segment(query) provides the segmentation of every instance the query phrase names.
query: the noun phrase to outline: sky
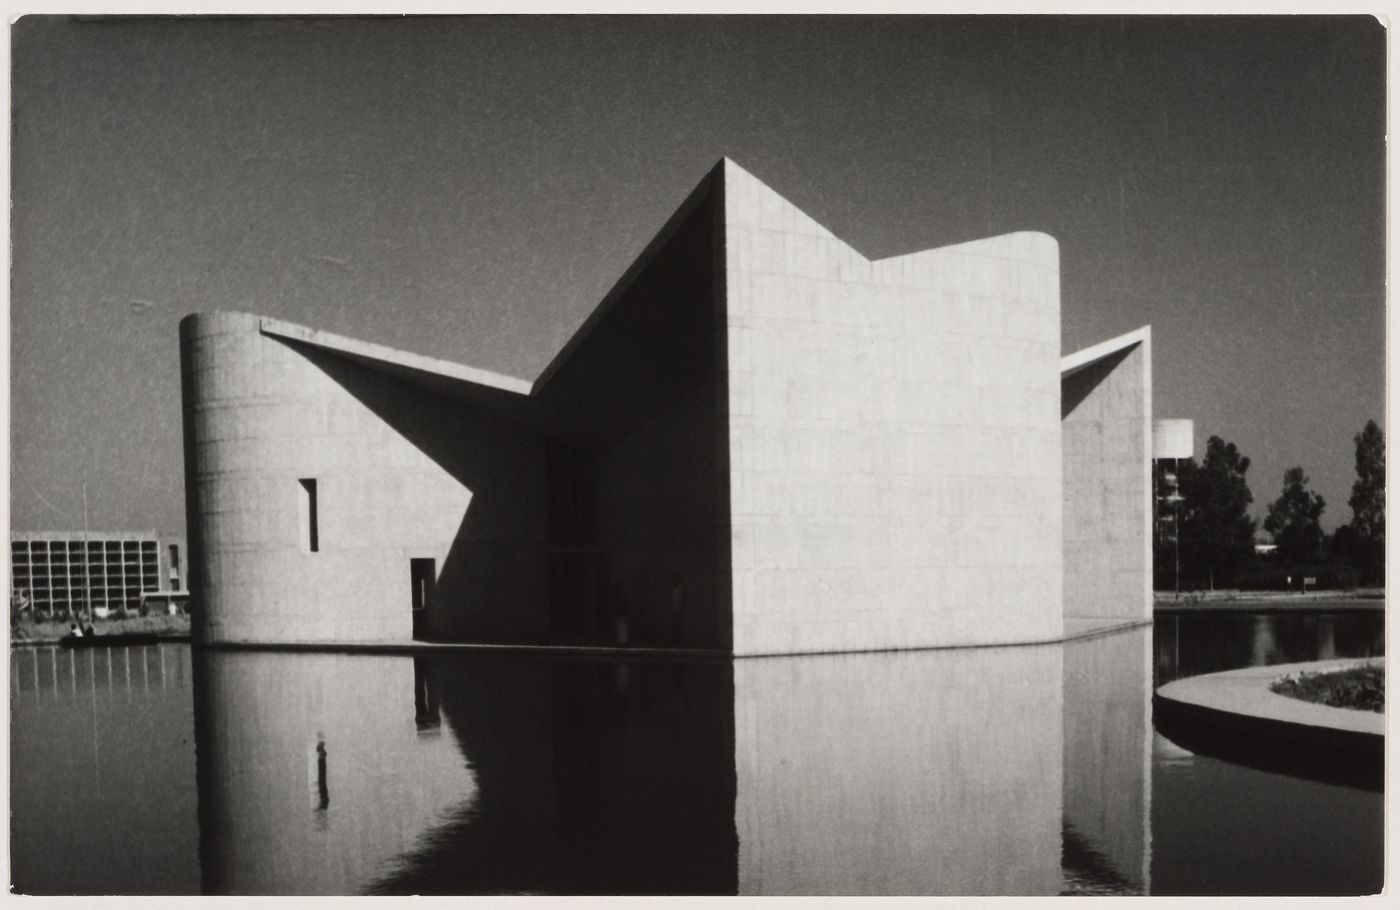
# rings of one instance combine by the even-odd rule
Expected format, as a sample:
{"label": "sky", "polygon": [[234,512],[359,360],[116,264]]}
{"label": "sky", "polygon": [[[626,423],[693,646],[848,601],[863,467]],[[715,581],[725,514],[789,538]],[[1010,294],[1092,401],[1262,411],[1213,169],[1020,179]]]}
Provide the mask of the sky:
{"label": "sky", "polygon": [[1284,469],[1301,464],[1326,500],[1325,528],[1349,521],[1354,436],[1370,418],[1384,425],[1384,29],[1372,17],[519,17],[334,19],[21,19],[12,26],[10,373],[11,527],[26,531],[82,528],[84,482],[91,528],[185,535],[177,322],[188,313],[221,309],[249,311],[533,380],[710,167],[727,155],[869,258],[882,258],[1018,230],[1046,231],[1060,241],[1063,350],[1067,353],[1149,323],[1153,330],[1154,416],[1194,419],[1198,457],[1211,434],[1235,443],[1249,459],[1256,517],[1281,492]]}

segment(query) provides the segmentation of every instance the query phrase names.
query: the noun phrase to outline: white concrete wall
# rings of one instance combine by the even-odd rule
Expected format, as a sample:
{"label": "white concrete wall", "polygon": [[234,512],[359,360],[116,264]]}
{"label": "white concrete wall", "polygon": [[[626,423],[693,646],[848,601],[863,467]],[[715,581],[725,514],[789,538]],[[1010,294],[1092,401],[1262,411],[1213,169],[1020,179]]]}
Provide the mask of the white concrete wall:
{"label": "white concrete wall", "polygon": [[734,650],[745,654],[1003,643],[1057,638],[1061,632],[1061,532],[1059,392],[1059,285],[1057,244],[1044,234],[1016,234],[875,262],[867,260],[731,162],[724,163]]}
{"label": "white concrete wall", "polygon": [[1067,620],[1109,621],[1148,620],[1152,615],[1150,440],[1151,415],[1150,336],[1144,329],[1139,340],[1067,377],[1063,382],[1064,522],[1064,612]]}
{"label": "white concrete wall", "polygon": [[[255,315],[212,313],[188,317],[181,325],[188,528],[196,642],[247,642],[404,639],[412,637],[410,558],[435,558],[441,577],[437,602],[462,628],[487,638],[515,635],[533,641],[547,620],[543,542],[543,481],[532,486],[519,478],[544,475],[542,448],[525,436],[497,430],[486,435],[464,407],[327,354],[262,335]],[[317,479],[319,552],[302,552],[299,524],[300,477]],[[493,604],[471,602],[471,591],[506,590],[521,603],[507,622],[492,621]],[[461,476],[488,493],[479,504]],[[507,486],[539,495],[501,496]]]}

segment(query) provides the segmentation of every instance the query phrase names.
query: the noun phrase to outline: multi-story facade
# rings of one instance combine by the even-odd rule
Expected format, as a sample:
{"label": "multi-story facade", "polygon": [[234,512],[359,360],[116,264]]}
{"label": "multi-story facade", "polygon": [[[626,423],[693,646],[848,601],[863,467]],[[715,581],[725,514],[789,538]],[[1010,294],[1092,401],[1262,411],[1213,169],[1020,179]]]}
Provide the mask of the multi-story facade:
{"label": "multi-story facade", "polygon": [[87,612],[89,606],[98,611],[135,611],[141,607],[143,596],[157,592],[183,590],[183,540],[161,540],[154,530],[145,532],[53,531],[11,533],[11,595],[35,611],[54,613]]}

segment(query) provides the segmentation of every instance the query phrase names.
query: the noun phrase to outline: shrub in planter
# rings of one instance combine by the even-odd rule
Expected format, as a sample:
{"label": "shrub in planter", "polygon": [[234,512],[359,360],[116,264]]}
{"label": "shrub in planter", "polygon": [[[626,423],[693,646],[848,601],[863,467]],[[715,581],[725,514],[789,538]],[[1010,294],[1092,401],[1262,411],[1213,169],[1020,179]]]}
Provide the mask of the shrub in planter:
{"label": "shrub in planter", "polygon": [[1322,673],[1306,671],[1285,677],[1270,684],[1270,691],[1289,697],[1336,707],[1377,712],[1384,712],[1384,668],[1379,666],[1364,666],[1333,672]]}

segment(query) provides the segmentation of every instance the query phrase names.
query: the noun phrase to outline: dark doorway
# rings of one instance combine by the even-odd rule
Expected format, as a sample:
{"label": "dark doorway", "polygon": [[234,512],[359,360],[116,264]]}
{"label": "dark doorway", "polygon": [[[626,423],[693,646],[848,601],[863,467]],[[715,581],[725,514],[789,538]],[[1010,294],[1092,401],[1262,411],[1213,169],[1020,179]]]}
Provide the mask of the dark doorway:
{"label": "dark doorway", "polygon": [[436,580],[436,560],[431,558],[415,558],[410,560],[412,595],[413,636],[418,639],[427,635],[427,617]]}

